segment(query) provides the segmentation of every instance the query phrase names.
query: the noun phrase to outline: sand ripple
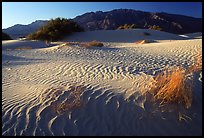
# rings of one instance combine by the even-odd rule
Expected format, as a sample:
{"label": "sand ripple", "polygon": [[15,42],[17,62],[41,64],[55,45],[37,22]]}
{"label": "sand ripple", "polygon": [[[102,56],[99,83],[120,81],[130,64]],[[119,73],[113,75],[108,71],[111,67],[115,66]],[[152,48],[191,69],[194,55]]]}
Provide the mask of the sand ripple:
{"label": "sand ripple", "polygon": [[[155,110],[154,106],[150,103],[143,94],[151,88],[154,75],[169,66],[180,65],[187,67],[194,63],[193,59],[197,56],[195,49],[202,49],[202,44],[200,39],[194,40],[185,40],[170,42],[166,42],[151,44],[146,44],[137,47],[130,43],[125,44],[128,47],[119,47],[117,44],[105,43],[113,47],[87,49],[78,47],[66,47],[48,48],[23,51],[3,51],[2,84],[2,135],[55,135],[59,136],[70,135],[200,135],[202,131],[202,123],[201,125],[202,113],[201,107],[202,98],[198,98],[190,110],[181,112],[191,118],[186,117],[185,121],[179,122],[176,112],[163,113]],[[76,108],[65,109],[59,113],[54,107],[63,103],[67,103],[72,92],[76,87],[82,87],[79,94],[81,105]],[[196,97],[201,95],[202,72],[195,78],[197,90]],[[12,54],[13,58],[8,59]]]}

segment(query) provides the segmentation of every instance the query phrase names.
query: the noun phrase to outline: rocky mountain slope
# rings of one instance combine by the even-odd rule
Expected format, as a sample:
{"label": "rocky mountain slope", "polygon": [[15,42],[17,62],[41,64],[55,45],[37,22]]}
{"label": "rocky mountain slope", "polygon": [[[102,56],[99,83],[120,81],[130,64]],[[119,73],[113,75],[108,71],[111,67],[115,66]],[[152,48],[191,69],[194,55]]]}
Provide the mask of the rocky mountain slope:
{"label": "rocky mountain slope", "polygon": [[[147,12],[140,11],[129,9],[118,9],[114,10],[105,12],[100,11],[94,12],[89,12],[74,18],[72,19],[76,22],[86,30],[88,31],[97,30],[112,30],[116,29],[120,26],[127,24],[128,25],[135,24],[137,28],[141,28],[146,29],[152,28],[154,26],[159,26],[162,30],[163,31],[178,34],[182,34],[198,32],[202,32],[202,18],[197,18],[180,15],[164,13],[163,12],[159,13]],[[11,36],[11,37],[16,38],[28,35],[28,34],[37,30],[40,26],[44,25],[47,21],[45,20],[39,20],[27,25],[22,25],[18,24],[3,30],[3,31]]]}

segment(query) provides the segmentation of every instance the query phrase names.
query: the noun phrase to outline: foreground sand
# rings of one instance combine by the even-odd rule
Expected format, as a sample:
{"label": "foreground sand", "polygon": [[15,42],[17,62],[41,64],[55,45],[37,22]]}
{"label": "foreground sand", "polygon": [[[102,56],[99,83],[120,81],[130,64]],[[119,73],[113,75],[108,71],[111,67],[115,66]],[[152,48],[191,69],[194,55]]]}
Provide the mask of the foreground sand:
{"label": "foreground sand", "polygon": [[[136,38],[132,38],[125,42],[117,41],[109,36],[103,35],[104,31],[98,31],[99,36],[93,39],[90,33],[85,34],[77,34],[70,37],[61,42],[53,43],[52,47],[47,48],[43,42],[27,41],[16,40],[3,42],[2,61],[2,135],[202,135],[202,73],[193,74],[192,78],[194,83],[193,92],[193,103],[191,108],[187,110],[181,107],[175,108],[168,112],[163,112],[159,108],[154,106],[142,93],[151,89],[154,75],[167,67],[178,66],[182,66],[186,68],[194,64],[194,58],[199,56],[196,50],[202,51],[202,38],[192,39],[187,39],[180,36],[166,34],[162,34],[162,40],[156,39],[160,35],[159,32],[153,32],[156,36],[152,35],[151,39],[157,40],[157,43],[153,43],[138,45],[133,42],[142,38],[141,34]],[[71,109],[59,112],[55,110],[54,105],[60,104],[67,101],[70,93],[76,89],[80,90],[81,106]],[[100,48],[92,48],[88,49],[77,46],[66,46],[63,42],[70,41],[88,41],[98,39],[102,41],[106,36],[108,40],[104,42],[105,46]],[[34,49],[26,50],[15,50],[15,47],[23,46],[30,46]],[[120,36],[123,32],[119,31],[117,34]],[[35,44],[37,48],[34,50]]]}

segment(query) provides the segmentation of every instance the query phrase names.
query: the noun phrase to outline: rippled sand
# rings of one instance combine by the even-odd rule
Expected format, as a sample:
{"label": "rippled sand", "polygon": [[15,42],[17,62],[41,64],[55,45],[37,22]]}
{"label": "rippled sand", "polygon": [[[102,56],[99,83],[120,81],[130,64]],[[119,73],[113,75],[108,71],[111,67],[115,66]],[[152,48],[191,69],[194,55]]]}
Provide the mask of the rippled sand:
{"label": "rippled sand", "polygon": [[[154,75],[165,68],[170,67],[175,65],[182,66],[186,68],[194,64],[194,58],[200,56],[195,50],[202,50],[202,39],[176,40],[166,40],[148,44],[138,45],[128,42],[124,43],[120,42],[104,42],[105,47],[88,49],[77,46],[69,46],[59,42],[49,48],[43,47],[43,43],[38,42],[38,48],[29,50],[5,50],[8,48],[12,48],[16,45],[29,45],[28,41],[24,42],[15,41],[8,43],[3,43],[2,59],[2,135],[86,135],[202,135],[202,72],[195,74],[192,78],[194,83],[193,100],[192,106],[189,110],[178,107],[178,109],[173,108],[171,112],[163,112],[142,94],[151,89]],[[58,111],[55,107],[64,104],[75,104],[70,95],[79,94],[81,104]],[[36,42],[31,42],[33,46]]]}

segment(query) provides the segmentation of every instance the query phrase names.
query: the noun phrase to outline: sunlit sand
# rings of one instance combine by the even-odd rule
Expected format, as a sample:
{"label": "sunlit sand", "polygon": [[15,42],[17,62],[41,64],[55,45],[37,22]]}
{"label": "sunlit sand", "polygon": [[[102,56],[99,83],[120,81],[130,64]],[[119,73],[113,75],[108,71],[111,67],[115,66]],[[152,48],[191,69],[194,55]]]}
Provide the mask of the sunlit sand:
{"label": "sunlit sand", "polygon": [[[2,41],[2,135],[83,135],[202,135],[202,74],[201,70],[187,73],[192,89],[191,104],[189,108],[177,103],[169,103],[162,108],[159,100],[152,99],[151,92],[155,84],[155,76],[167,69],[177,67],[181,67],[186,70],[196,64],[196,60],[199,56],[202,60],[202,34],[197,34],[177,35],[159,31],[140,29],[134,30],[107,30],[76,33],[58,42],[51,43],[49,47],[43,42],[38,41],[18,40],[14,40]],[[79,45],[84,42],[89,42],[94,40],[102,42],[104,46],[87,48]],[[151,33],[146,37],[145,32]]]}

